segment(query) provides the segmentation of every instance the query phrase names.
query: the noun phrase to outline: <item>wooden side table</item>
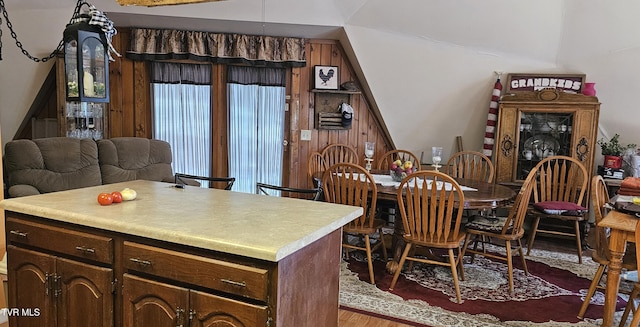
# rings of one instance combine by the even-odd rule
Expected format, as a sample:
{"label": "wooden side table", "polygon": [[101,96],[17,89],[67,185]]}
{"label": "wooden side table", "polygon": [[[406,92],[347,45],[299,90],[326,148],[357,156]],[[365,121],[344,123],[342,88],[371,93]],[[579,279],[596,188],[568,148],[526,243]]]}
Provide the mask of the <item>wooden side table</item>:
{"label": "wooden side table", "polygon": [[635,242],[635,230],[638,219],[633,216],[617,211],[611,210],[598,225],[605,228],[610,228],[611,232],[609,240],[609,247],[611,255],[611,259],[608,267],[603,315],[603,327],[612,327],[619,286],[622,261],[626,248],[627,242]]}

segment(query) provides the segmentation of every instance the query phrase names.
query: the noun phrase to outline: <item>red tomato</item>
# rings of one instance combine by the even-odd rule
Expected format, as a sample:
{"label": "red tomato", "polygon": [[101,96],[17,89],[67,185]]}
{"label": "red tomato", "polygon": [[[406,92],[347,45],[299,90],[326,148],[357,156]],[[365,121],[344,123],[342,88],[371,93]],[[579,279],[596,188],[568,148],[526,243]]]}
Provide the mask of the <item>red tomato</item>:
{"label": "red tomato", "polygon": [[121,192],[116,191],[114,192],[112,192],[111,195],[113,198],[113,203],[121,203],[123,201]]}
{"label": "red tomato", "polygon": [[109,193],[100,193],[97,199],[99,204],[104,206],[109,205],[113,203],[113,196]]}

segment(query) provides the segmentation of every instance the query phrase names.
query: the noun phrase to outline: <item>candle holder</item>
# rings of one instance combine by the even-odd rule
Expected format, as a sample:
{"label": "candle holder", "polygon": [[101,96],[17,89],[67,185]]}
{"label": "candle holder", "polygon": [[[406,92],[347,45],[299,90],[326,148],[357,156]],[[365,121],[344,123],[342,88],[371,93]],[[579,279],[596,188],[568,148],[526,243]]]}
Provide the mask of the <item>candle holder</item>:
{"label": "candle holder", "polygon": [[433,162],[432,166],[433,166],[435,171],[439,171],[438,169],[443,166],[439,165],[439,164],[442,160],[442,152],[443,148],[441,147],[432,147],[432,162]]}
{"label": "candle holder", "polygon": [[366,163],[365,168],[369,173],[372,168],[372,165],[373,157],[375,150],[375,143],[373,142],[365,142],[365,150],[364,148],[365,159]]}

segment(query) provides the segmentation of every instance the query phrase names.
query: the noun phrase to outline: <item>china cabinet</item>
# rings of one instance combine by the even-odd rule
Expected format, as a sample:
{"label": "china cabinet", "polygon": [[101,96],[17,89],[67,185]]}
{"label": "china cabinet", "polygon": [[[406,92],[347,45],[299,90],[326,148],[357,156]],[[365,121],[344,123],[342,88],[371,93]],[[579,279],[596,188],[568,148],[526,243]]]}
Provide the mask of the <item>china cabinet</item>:
{"label": "china cabinet", "polygon": [[57,92],[58,96],[58,101],[57,105],[59,130],[58,135],[67,137],[100,139],[109,137],[106,135],[107,127],[107,123],[108,103],[100,102],[92,102],[66,101],[66,82],[64,61],[63,58],[58,58],[56,76],[58,88]]}
{"label": "china cabinet", "polygon": [[507,184],[518,184],[522,183],[532,168],[541,160],[549,156],[558,155],[564,155],[576,158],[583,163],[588,172],[593,172],[600,104],[595,96],[567,93],[553,89],[545,89],[538,91],[521,93],[503,96],[500,101],[495,149],[496,182]]}

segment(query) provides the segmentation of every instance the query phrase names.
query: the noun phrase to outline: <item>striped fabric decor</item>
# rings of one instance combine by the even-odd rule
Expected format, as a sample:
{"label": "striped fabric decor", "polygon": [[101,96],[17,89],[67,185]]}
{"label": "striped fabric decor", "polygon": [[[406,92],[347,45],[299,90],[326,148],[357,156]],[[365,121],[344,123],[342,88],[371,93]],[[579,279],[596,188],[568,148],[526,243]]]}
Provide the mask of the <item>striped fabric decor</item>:
{"label": "striped fabric decor", "polygon": [[500,74],[498,74],[498,78],[494,85],[494,88],[492,94],[487,121],[484,139],[483,154],[484,154],[491,159],[494,146],[495,132],[495,127],[497,122],[498,104],[500,96],[502,89],[502,85],[500,81]]}

